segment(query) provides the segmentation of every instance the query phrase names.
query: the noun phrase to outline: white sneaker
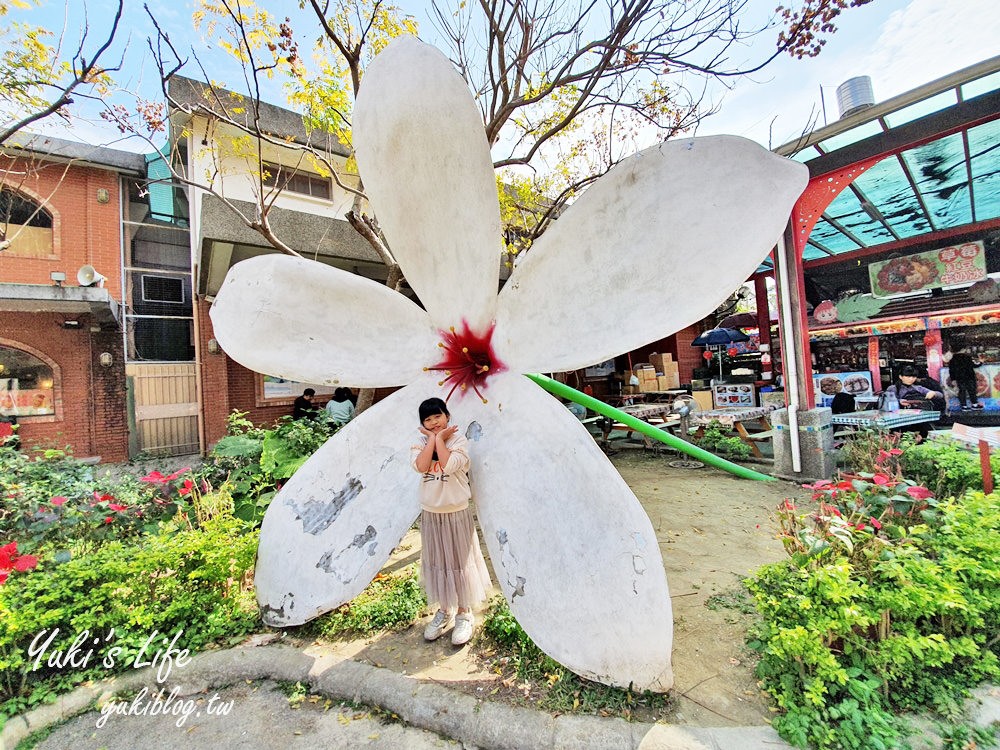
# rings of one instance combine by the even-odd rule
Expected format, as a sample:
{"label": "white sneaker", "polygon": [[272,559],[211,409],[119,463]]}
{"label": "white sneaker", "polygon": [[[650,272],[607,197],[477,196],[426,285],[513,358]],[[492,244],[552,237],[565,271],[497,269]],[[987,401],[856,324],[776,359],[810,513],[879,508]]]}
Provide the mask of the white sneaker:
{"label": "white sneaker", "polygon": [[453,624],[452,613],[439,609],[430,623],[425,627],[424,634],[425,641],[433,641],[437,639],[447,631]]}
{"label": "white sneaker", "polygon": [[455,624],[451,639],[452,644],[458,646],[466,644],[472,637],[475,621],[473,614],[469,612],[458,614],[455,619]]}

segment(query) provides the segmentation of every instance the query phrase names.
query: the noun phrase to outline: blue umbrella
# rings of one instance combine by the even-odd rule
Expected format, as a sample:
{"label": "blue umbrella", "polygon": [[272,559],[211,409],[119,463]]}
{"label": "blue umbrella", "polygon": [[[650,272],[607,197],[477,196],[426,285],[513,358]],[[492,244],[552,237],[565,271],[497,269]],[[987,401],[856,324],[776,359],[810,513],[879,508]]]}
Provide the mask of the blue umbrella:
{"label": "blue umbrella", "polygon": [[693,346],[725,346],[731,343],[738,342],[745,342],[750,340],[746,334],[739,330],[728,328],[715,328],[707,331],[698,336],[691,344]]}
{"label": "blue umbrella", "polygon": [[[693,346],[702,346],[710,348],[723,348],[732,343],[750,341],[749,337],[744,333],[738,330],[727,328],[715,328],[707,331],[698,336],[691,344]],[[719,359],[720,381],[723,376],[722,367],[722,357],[720,352]]]}

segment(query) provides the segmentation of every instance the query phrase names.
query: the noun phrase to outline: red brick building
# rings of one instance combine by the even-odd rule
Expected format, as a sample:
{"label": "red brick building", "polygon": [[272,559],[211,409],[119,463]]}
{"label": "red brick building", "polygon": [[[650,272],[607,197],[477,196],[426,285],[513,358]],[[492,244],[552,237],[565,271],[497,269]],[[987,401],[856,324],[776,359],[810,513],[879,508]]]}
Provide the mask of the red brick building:
{"label": "red brick building", "polygon": [[76,456],[100,456],[103,461],[120,461],[128,458],[128,425],[121,317],[122,176],[142,174],[144,162],[141,156],[52,139],[37,137],[26,139],[0,157],[0,219],[3,238],[0,254],[0,419],[17,422],[24,447],[70,448]]}

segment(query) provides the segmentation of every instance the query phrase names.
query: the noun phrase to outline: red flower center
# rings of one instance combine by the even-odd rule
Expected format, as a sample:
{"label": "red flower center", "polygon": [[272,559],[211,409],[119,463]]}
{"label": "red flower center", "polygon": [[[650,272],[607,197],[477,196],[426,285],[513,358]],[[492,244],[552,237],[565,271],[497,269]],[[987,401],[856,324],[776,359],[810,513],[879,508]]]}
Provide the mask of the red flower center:
{"label": "red flower center", "polygon": [[483,334],[474,333],[463,319],[461,331],[456,331],[455,327],[440,332],[443,339],[438,345],[444,352],[443,358],[436,364],[424,370],[442,371],[446,377],[438,383],[441,387],[451,382],[451,388],[446,399],[450,399],[456,390],[465,393],[470,387],[485,404],[487,400],[483,395],[487,378],[507,369],[494,353],[491,343],[494,327],[492,323]]}

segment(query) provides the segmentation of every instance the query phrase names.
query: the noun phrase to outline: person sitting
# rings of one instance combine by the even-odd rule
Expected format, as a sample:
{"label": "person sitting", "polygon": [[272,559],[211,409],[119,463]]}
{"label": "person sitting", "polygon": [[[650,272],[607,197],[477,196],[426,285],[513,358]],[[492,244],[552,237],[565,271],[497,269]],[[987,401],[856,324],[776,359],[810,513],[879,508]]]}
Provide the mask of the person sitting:
{"label": "person sitting", "polygon": [[[898,382],[886,389],[886,393],[893,392],[901,408],[917,408],[927,410],[935,410],[935,399],[939,405],[944,399],[943,392],[927,388],[916,384],[918,374],[916,368],[911,365],[906,365],[899,370]],[[929,424],[925,422],[900,428],[904,431],[915,431],[919,433],[916,443],[922,442],[929,434]]]}
{"label": "person sitting", "polygon": [[317,406],[312,402],[316,391],[312,388],[306,388],[301,395],[294,400],[293,405],[292,418],[296,420],[314,417],[317,411]]}
{"label": "person sitting", "polygon": [[856,405],[854,396],[844,391],[842,391],[834,396],[830,407],[833,414],[841,414],[850,413],[856,411]]}
{"label": "person sitting", "polygon": [[325,409],[328,420],[334,425],[338,427],[342,426],[352,419],[355,414],[355,406],[351,396],[351,390],[345,387],[339,387],[335,391],[332,397],[326,404]]}

